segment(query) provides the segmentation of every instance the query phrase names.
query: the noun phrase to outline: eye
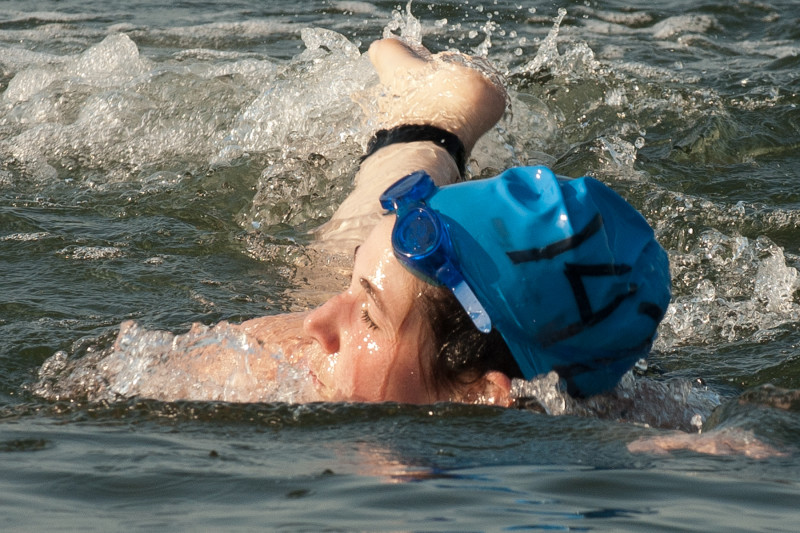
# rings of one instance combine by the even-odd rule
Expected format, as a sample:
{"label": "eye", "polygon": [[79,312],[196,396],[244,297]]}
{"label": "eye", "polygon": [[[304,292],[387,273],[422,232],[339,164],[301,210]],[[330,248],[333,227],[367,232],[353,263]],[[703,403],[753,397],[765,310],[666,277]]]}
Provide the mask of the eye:
{"label": "eye", "polygon": [[366,323],[367,327],[370,329],[378,329],[378,328],[377,324],[373,321],[368,312],[366,308],[364,308],[361,312],[361,317],[362,321]]}

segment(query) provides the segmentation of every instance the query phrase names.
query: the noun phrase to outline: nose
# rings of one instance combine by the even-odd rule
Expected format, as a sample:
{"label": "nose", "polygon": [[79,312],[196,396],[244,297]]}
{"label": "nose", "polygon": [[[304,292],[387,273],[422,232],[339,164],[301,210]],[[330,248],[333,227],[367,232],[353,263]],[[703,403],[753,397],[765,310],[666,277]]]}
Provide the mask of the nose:
{"label": "nose", "polygon": [[338,321],[344,312],[342,303],[343,293],[331,298],[325,303],[308,314],[304,321],[303,328],[306,334],[315,339],[327,353],[335,353],[339,351],[340,341],[340,325]]}

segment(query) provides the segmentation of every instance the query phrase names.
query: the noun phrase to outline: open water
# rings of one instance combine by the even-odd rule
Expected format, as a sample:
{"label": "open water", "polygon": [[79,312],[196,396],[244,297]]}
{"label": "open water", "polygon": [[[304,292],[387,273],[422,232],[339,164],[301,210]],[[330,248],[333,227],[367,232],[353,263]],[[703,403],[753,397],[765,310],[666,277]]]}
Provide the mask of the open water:
{"label": "open water", "polygon": [[[0,12],[0,530],[84,530],[491,531],[554,530],[601,531],[797,531],[800,526],[800,400],[800,280],[800,10],[793,0],[628,2],[491,0],[414,2],[410,8],[390,1],[128,2],[5,0]],[[648,411],[647,424],[618,421],[625,413],[597,416],[579,409],[501,409],[467,406],[245,404],[55,399],[34,384],[62,361],[84,358],[111,345],[122,322],[133,318],[143,329],[183,333],[196,321],[206,325],[313,307],[343,283],[338,268],[314,269],[309,231],[326,220],[346,193],[371,129],[353,98],[377,83],[362,52],[386,31],[420,40],[435,52],[451,48],[487,57],[507,79],[512,110],[476,149],[470,168],[474,176],[488,176],[512,164],[544,163],[563,175],[600,177],[643,211],[671,256],[675,295],[649,363],[635,379],[676,386],[641,400],[631,411]],[[673,412],[695,414],[687,429],[771,447],[771,457],[717,456],[684,450],[662,455],[629,452],[629,443],[670,435]]]}

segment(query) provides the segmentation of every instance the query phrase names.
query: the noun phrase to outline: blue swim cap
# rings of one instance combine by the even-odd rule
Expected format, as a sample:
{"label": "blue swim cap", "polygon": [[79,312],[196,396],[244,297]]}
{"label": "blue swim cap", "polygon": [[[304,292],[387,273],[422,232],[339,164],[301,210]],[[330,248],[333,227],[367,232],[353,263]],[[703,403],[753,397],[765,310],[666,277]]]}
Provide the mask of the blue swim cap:
{"label": "blue swim cap", "polygon": [[[450,287],[480,329],[490,324],[502,335],[526,379],[555,370],[566,383],[571,395],[590,396],[614,387],[624,373],[649,351],[670,300],[669,260],[643,216],[610,188],[591,178],[568,179],[557,177],[546,167],[511,168],[496,177],[440,187],[426,183],[418,200],[423,209],[435,213],[449,240],[445,272],[458,271],[457,280],[466,281],[468,297],[461,297],[454,286]],[[408,201],[394,199],[396,190],[407,191],[400,181],[380,198],[385,208],[398,211],[395,234],[409,211]],[[393,234],[394,251],[403,264],[419,275],[418,257],[401,256],[399,249],[407,237]],[[403,180],[424,183],[425,173],[415,173]],[[438,277],[422,274],[427,279]]]}

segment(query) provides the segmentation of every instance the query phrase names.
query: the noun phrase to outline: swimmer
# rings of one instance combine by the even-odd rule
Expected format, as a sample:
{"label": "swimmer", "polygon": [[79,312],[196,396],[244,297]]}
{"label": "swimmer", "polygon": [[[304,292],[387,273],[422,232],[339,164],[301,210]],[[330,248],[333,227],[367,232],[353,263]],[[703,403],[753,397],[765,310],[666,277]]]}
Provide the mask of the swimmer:
{"label": "swimmer", "polygon": [[321,233],[322,240],[332,241],[366,225],[358,222],[366,218],[377,221],[357,250],[350,287],[305,317],[303,332],[323,354],[309,363],[323,399],[423,403],[446,400],[511,405],[511,379],[558,371],[571,393],[586,397],[611,388],[646,353],[671,297],[667,258],[643,217],[609,189],[594,180],[560,180],[543,167],[512,169],[493,179],[459,183],[468,152],[504,113],[506,98],[501,84],[471,66],[469,58],[449,53],[435,55],[393,39],[374,42],[368,53],[384,88],[375,120],[381,127],[360,167],[354,190]]}
{"label": "swimmer", "polygon": [[356,248],[350,286],[314,311],[256,318],[237,325],[222,323],[214,327],[217,343],[189,341],[202,326],[162,344],[172,350],[156,358],[132,380],[110,375],[134,336],[136,325],[123,324],[112,353],[96,366],[106,374],[102,384],[120,397],[135,396],[164,400],[272,401],[270,386],[288,374],[305,376],[295,397],[303,401],[432,403],[440,400],[512,406],[512,379],[555,373],[574,397],[587,397],[613,388],[638,359],[646,356],[671,297],[667,257],[644,218],[609,188],[590,178],[562,179],[545,167],[513,168],[492,179],[463,181],[467,158],[478,139],[497,123],[506,110],[506,93],[496,77],[470,57],[450,52],[435,54],[393,38],[372,43],[368,55],[380,78],[380,93],[369,118],[377,131],[360,166],[353,192],[319,233],[317,247],[334,252]]}

